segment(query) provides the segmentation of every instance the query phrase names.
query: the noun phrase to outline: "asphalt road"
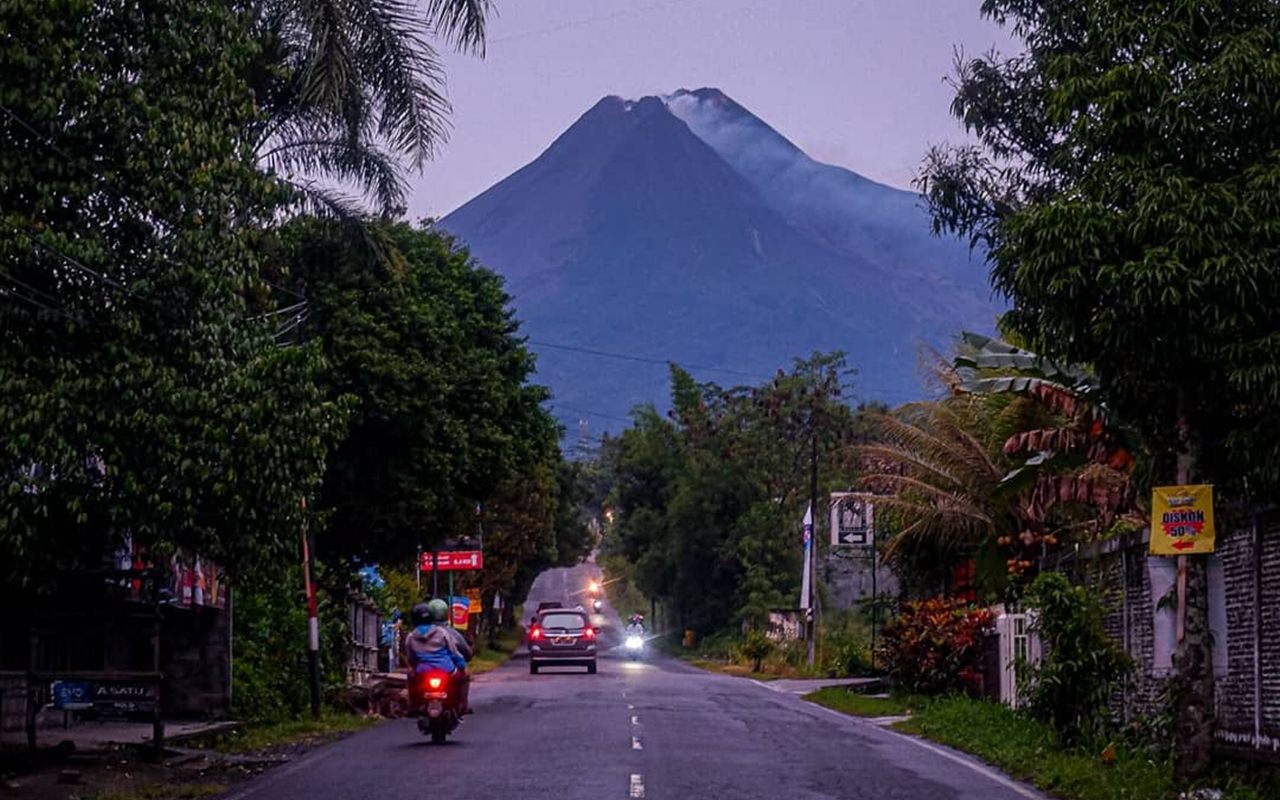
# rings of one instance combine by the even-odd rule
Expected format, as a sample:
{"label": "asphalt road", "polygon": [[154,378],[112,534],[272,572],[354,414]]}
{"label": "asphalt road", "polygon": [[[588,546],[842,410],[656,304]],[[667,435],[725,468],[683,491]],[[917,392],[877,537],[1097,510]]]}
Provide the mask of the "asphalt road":
{"label": "asphalt road", "polygon": [[[476,713],[465,720],[446,745],[431,746],[410,720],[389,722],[351,737],[265,775],[232,794],[234,800],[314,800],[318,798],[448,798],[452,800],[678,798],[786,799],[861,798],[880,800],[1009,800],[1042,796],[961,755],[813,705],[798,697],[748,680],[706,673],[653,653],[638,663],[606,651],[594,677],[579,668],[547,669],[532,677],[523,658],[476,679],[471,694]],[[547,599],[588,606],[579,592],[598,571],[590,564],[540,575],[527,607]],[[604,622],[616,647],[617,615],[607,608]]]}

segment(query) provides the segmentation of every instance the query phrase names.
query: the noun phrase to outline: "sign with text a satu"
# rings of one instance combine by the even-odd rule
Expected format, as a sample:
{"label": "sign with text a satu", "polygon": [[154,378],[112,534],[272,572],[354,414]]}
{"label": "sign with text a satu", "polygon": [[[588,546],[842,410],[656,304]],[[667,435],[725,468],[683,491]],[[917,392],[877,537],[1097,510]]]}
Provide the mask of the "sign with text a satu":
{"label": "sign with text a satu", "polygon": [[[478,570],[483,569],[483,560],[482,551],[478,550],[468,551],[442,551],[435,554],[435,567],[442,571],[455,571]],[[421,557],[421,571],[428,572],[433,571],[433,554],[429,552],[424,552]]]}
{"label": "sign with text a satu", "polygon": [[1157,555],[1185,555],[1210,553],[1214,551],[1215,539],[1213,504],[1213,487],[1209,485],[1187,485],[1181,486],[1154,487],[1153,491],[1150,552]]}

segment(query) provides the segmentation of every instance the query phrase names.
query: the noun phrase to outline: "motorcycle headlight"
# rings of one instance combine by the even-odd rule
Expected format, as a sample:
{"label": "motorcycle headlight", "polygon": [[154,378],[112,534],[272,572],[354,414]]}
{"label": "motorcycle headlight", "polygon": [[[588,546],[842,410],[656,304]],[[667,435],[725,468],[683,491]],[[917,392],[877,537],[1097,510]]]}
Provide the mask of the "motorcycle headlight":
{"label": "motorcycle headlight", "polygon": [[638,636],[630,636],[626,639],[625,646],[629,649],[640,649],[643,645],[643,639]]}

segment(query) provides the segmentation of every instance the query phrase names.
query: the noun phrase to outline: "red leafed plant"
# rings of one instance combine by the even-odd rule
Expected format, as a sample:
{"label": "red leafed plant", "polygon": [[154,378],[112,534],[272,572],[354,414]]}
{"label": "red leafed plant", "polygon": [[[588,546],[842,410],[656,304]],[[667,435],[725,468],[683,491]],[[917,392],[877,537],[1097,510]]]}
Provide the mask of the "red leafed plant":
{"label": "red leafed plant", "polygon": [[890,674],[898,686],[911,692],[934,694],[953,692],[977,693],[981,687],[982,645],[985,633],[991,628],[995,616],[992,610],[952,599],[937,598],[905,604],[902,614],[890,621],[884,632],[884,655]]}

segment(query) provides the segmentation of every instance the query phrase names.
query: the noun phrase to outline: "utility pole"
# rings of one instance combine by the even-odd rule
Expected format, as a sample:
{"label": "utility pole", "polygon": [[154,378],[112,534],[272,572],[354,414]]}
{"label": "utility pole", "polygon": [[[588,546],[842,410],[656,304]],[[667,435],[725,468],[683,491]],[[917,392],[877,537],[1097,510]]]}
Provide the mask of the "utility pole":
{"label": "utility pole", "polygon": [[415,560],[414,564],[415,574],[416,600],[421,601],[421,595],[422,550],[421,544],[419,544],[416,549]]}
{"label": "utility pole", "polygon": [[307,503],[305,497],[301,501],[303,513],[302,548],[304,585],[306,594],[308,617],[308,660],[312,717],[318,719],[320,715],[319,635],[316,593],[312,572],[314,542],[307,525]]}
{"label": "utility pole", "polygon": [[810,572],[809,595],[806,599],[810,613],[813,617],[810,627],[807,649],[807,666],[812,669],[815,659],[816,640],[818,635],[818,619],[815,599],[818,595],[815,588],[816,580],[816,555],[818,465],[817,454],[817,429],[814,425],[811,436],[810,493],[810,518],[809,545],[806,549],[806,558],[809,562],[806,566]]}

